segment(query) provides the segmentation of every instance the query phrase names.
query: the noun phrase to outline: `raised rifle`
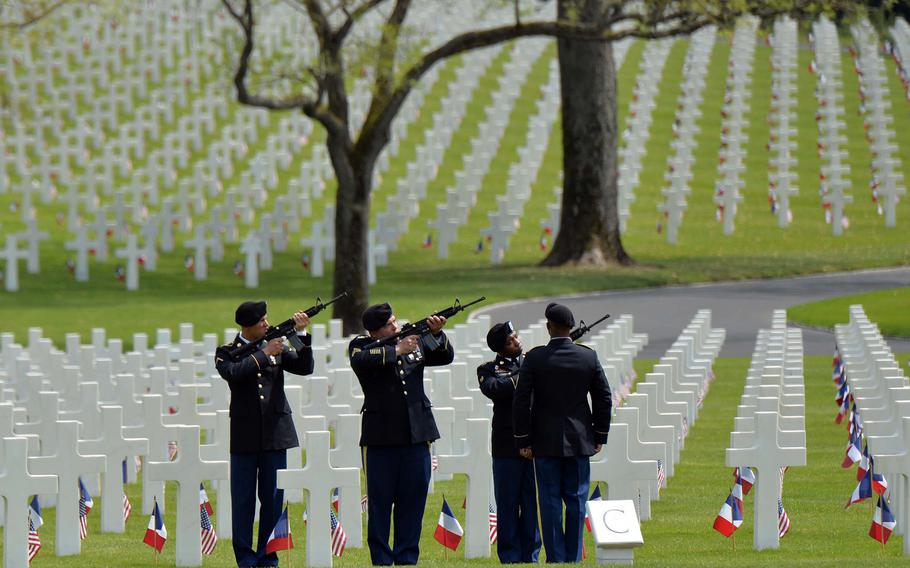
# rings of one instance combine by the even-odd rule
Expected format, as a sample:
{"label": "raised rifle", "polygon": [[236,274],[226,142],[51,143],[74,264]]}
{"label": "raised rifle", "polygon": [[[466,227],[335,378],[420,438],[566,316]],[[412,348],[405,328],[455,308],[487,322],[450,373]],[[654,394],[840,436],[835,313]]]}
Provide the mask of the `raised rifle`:
{"label": "raised rifle", "polygon": [[[290,318],[276,326],[270,326],[267,330],[263,338],[256,342],[250,342],[241,347],[237,348],[230,352],[231,357],[235,359],[239,359],[247,356],[260,349],[259,346],[263,340],[267,342],[280,337],[286,337],[291,345],[295,350],[299,350],[303,345],[296,332],[296,323],[293,318]],[[338,300],[347,295],[347,292],[343,292],[324,304],[318,296],[315,305],[303,311],[310,319]]]}
{"label": "raised rifle", "polygon": [[440,316],[448,319],[465,309],[487,299],[483,296],[467,304],[461,304],[457,298],[452,306],[442,309],[415,323],[408,323],[403,326],[400,331],[390,336],[375,341],[363,347],[364,350],[394,344],[401,338],[414,335],[421,336],[428,335],[431,331],[428,322],[429,317],[436,316]]}
{"label": "raised rifle", "polygon": [[575,329],[571,331],[570,336],[571,340],[575,342],[586,334],[594,327],[603,321],[609,318],[611,314],[607,314],[589,326],[582,320],[580,321],[580,325]]}

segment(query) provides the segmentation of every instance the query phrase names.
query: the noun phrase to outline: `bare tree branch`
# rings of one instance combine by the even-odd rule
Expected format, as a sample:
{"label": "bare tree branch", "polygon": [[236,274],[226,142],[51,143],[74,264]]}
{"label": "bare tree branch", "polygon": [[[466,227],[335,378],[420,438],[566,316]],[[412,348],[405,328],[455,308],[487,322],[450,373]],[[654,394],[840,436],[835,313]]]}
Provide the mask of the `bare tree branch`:
{"label": "bare tree branch", "polygon": [[242,14],[227,0],[221,1],[231,15],[238,23],[243,31],[244,41],[234,78],[234,84],[237,94],[238,102],[245,105],[276,110],[284,110],[299,109],[325,126],[327,130],[339,133],[346,132],[346,125],[330,112],[322,103],[322,97],[323,87],[317,79],[318,92],[316,97],[301,95],[274,98],[257,95],[249,92],[246,85],[246,80],[249,70],[249,63],[254,47],[254,33],[255,21],[253,13],[252,0],[245,0]]}
{"label": "bare tree branch", "polygon": [[345,10],[347,18],[339,29],[335,33],[337,39],[342,40],[346,37],[350,30],[359,20],[373,9],[389,0],[366,0],[352,11]]}
{"label": "bare tree branch", "polygon": [[0,22],[0,29],[5,29],[22,30],[38,22],[71,1],[72,0],[58,0],[47,6],[44,6],[39,10],[33,13],[27,12],[23,15],[23,19],[20,21]]}

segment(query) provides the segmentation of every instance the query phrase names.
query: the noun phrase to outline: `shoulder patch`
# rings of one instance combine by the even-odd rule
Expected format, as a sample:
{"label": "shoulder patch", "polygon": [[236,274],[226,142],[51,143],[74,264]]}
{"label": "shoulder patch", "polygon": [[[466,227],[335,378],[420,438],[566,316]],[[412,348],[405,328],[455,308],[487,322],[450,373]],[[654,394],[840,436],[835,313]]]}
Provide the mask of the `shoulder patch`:
{"label": "shoulder patch", "polygon": [[357,353],[361,351],[361,349],[357,347],[353,347],[351,353],[352,355]]}

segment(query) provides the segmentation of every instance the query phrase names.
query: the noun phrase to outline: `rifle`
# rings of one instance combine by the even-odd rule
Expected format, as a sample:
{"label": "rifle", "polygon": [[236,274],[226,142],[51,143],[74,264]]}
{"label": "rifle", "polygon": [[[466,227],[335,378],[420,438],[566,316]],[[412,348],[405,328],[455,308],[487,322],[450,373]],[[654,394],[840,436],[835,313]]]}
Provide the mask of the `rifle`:
{"label": "rifle", "polygon": [[452,306],[442,309],[415,323],[408,323],[403,326],[401,330],[393,335],[377,340],[363,347],[364,350],[393,344],[401,338],[414,335],[423,336],[430,333],[430,328],[428,322],[429,317],[436,316],[440,316],[448,319],[467,308],[473,305],[485,300],[485,296],[483,296],[467,304],[461,304],[457,298]]}
{"label": "rifle", "polygon": [[575,329],[571,331],[570,336],[571,340],[575,342],[589,332],[592,328],[600,323],[610,317],[610,314],[607,314],[589,326],[582,320],[580,321],[580,325]]}
{"label": "rifle", "polygon": [[[286,337],[293,348],[299,350],[303,345],[302,341],[298,338],[296,331],[296,324],[293,318],[290,318],[276,326],[270,326],[262,339],[256,342],[251,342],[230,352],[230,356],[234,359],[239,359],[247,356],[260,349],[259,346],[263,340],[267,342],[280,337]],[[310,318],[318,314],[330,305],[347,295],[346,291],[324,303],[317,295],[316,304],[303,312]]]}

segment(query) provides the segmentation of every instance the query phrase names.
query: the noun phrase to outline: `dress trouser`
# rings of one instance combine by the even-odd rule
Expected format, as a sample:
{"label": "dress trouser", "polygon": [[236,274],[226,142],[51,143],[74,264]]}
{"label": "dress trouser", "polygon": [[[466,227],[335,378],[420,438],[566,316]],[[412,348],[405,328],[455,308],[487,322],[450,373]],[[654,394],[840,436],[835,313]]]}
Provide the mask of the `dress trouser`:
{"label": "dress trouser", "polygon": [[[580,457],[538,457],[534,459],[536,471],[541,523],[541,531],[546,552],[547,562],[576,562],[581,561],[585,506],[588,495],[590,476],[590,465],[588,456]],[[563,529],[563,504],[565,504],[565,525]]]}
{"label": "dress trouser", "polygon": [[[362,447],[363,466],[366,474],[368,505],[368,544],[373,565],[416,564],[419,556],[419,542],[430,477],[431,463],[429,444],[424,441],[415,444],[403,445]],[[394,515],[394,547],[390,547],[389,541],[393,511]]]}
{"label": "dress trouser", "polygon": [[[286,450],[274,450],[255,453],[232,453],[230,458],[231,480],[233,548],[238,566],[278,566],[278,557],[276,553],[265,554],[267,541],[282,511],[283,497],[283,490],[276,488],[277,470],[287,468]],[[252,535],[257,491],[257,482],[260,505],[258,539],[257,549],[253,549]]]}
{"label": "dress trouser", "polygon": [[537,524],[537,508],[532,461],[524,458],[493,458],[492,462],[494,489],[497,511],[497,553],[501,563],[537,562],[541,545],[540,535]]}

